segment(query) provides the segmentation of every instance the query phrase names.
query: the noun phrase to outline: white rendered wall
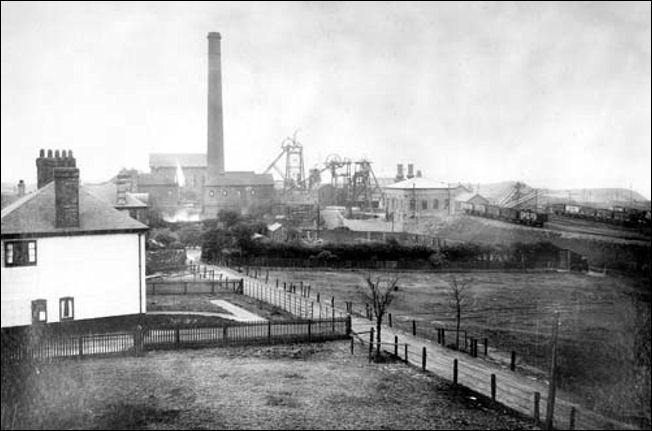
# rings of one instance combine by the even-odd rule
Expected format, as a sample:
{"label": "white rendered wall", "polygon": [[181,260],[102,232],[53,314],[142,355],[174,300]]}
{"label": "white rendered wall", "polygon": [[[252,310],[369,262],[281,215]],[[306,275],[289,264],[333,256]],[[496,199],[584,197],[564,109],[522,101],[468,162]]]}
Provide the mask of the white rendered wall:
{"label": "white rendered wall", "polygon": [[145,259],[144,238],[140,238],[140,257],[139,252],[139,234],[121,234],[56,237],[37,239],[37,264],[33,266],[4,267],[4,240],[2,241],[1,278],[1,327],[31,325],[31,300],[47,299],[47,323],[59,322],[59,298],[70,296],[74,298],[74,320],[130,314],[145,312]]}

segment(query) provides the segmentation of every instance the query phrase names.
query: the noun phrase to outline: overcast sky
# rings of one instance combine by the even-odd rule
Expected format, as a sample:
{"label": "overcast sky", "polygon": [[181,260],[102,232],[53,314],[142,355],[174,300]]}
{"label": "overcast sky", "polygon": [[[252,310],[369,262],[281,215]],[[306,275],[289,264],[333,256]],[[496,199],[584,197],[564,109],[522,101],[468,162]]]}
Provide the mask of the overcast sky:
{"label": "overcast sky", "polygon": [[331,152],[354,159],[365,157],[372,159],[377,176],[394,176],[396,163],[412,163],[428,177],[441,181],[488,182],[519,179],[533,186],[550,188],[631,187],[649,198],[651,177],[651,33],[650,3],[473,3],[469,4],[381,3],[68,3],[40,4],[1,2],[1,96],[2,182],[37,181],[34,160],[40,148],[73,149],[84,181],[103,181],[125,166],[148,171],[148,152],[206,152],[207,32],[221,31],[226,170],[263,170],[280,150],[280,142],[298,128],[308,168],[322,162]]}

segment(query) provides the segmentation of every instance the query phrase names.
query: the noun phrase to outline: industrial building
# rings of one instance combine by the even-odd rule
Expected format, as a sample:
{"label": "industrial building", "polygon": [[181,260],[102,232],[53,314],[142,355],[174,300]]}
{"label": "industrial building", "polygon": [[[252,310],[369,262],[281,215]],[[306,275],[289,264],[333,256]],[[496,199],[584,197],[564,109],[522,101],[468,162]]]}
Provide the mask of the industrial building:
{"label": "industrial building", "polygon": [[[461,185],[451,185],[422,177],[418,171],[415,177],[413,170],[413,165],[409,163],[407,178],[383,187],[388,218],[395,222],[402,223],[412,220],[437,216],[445,216],[454,214],[455,210],[455,198],[463,193],[469,193],[468,189]],[[403,178],[403,165],[399,164],[397,168],[397,180]]]}
{"label": "industrial building", "polygon": [[153,206],[167,213],[172,213],[185,207],[201,206],[201,217],[205,219],[215,218],[220,210],[234,210],[247,213],[257,208],[270,208],[274,201],[274,182],[271,174],[258,174],[252,171],[225,171],[221,63],[221,34],[212,31],[208,36],[207,154],[193,153],[151,153],[149,161],[150,173],[138,175],[138,191],[148,193]]}

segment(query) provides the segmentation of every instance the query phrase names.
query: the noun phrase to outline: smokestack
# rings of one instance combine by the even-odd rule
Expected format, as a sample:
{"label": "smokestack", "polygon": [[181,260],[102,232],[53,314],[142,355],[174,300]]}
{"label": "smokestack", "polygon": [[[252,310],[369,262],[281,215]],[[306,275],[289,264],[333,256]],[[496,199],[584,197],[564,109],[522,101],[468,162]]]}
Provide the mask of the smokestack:
{"label": "smokestack", "polygon": [[39,153],[39,157],[36,159],[37,173],[37,186],[39,189],[54,180],[54,170],[57,168],[62,168],[67,167],[72,168],[76,168],[76,161],[71,150],[62,152],[62,157],[61,157],[58,149],[54,153],[51,149],[47,151],[47,155],[46,157],[45,152],[42,148]]}
{"label": "smokestack", "polygon": [[414,177],[414,165],[412,164],[408,164],[408,169],[407,178],[410,179]]}
{"label": "smokestack", "polygon": [[57,228],[68,228],[79,227],[79,169],[75,168],[62,167],[54,169],[55,195],[55,224]]}
{"label": "smokestack", "polygon": [[117,186],[116,205],[126,205],[127,203],[126,195],[128,187],[129,176],[125,174],[120,173],[117,177]]}
{"label": "smokestack", "polygon": [[25,195],[25,184],[23,180],[22,179],[18,181],[17,190],[18,197],[21,197]]}
{"label": "smokestack", "polygon": [[397,182],[401,181],[405,179],[404,177],[403,164],[397,164],[397,174],[395,180]]}
{"label": "smokestack", "polygon": [[207,134],[207,167],[209,184],[215,182],[211,180],[217,176],[224,173],[224,157],[223,124],[222,89],[221,64],[221,37],[220,33],[214,32],[208,33],[208,111]]}

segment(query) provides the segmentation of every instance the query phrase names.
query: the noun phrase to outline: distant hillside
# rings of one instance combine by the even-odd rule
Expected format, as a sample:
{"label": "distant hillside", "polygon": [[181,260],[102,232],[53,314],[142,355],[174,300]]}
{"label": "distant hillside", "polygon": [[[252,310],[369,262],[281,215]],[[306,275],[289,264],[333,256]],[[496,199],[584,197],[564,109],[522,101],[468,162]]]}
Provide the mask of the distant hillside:
{"label": "distant hillside", "polygon": [[[584,189],[539,189],[537,198],[540,206],[555,203],[565,203],[570,202],[599,207],[603,207],[607,208],[616,205],[629,206],[639,208],[650,208],[650,201],[640,194],[632,190],[621,188],[588,188]],[[495,204],[498,204],[513,191],[517,183],[515,180],[496,183],[480,184],[474,188],[474,191],[485,197]],[[522,195],[526,195],[534,191],[533,187],[521,182],[520,190]]]}

